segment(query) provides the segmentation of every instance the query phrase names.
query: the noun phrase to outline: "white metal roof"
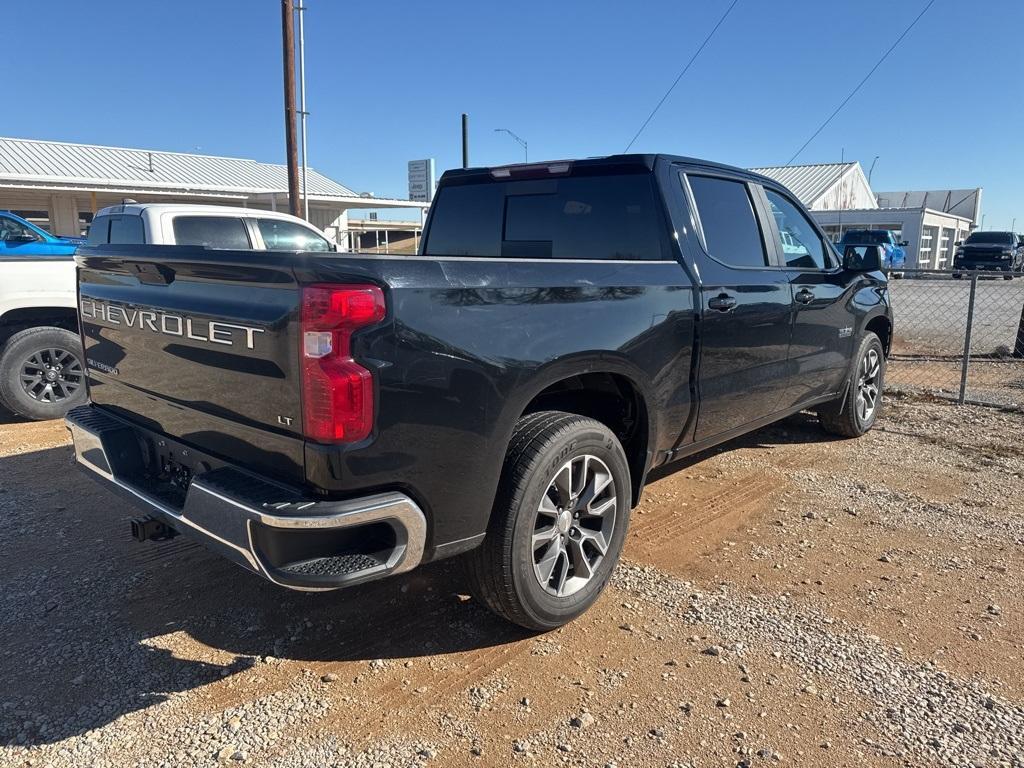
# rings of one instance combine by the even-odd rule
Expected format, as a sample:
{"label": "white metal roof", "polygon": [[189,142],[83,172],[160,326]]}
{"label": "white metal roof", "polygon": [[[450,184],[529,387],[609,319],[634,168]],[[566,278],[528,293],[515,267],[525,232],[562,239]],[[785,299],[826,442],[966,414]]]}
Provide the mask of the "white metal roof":
{"label": "white metal roof", "polygon": [[753,168],[749,170],[768,177],[787,187],[805,206],[810,206],[838,182],[848,172],[856,166],[856,161],[846,163],[833,163]]}
{"label": "white metal roof", "polygon": [[939,190],[882,192],[877,193],[877,199],[880,206],[885,207],[916,208],[927,208],[944,212],[967,218],[977,223],[980,218],[981,188],[971,189],[947,189]]}
{"label": "white metal roof", "polygon": [[[28,139],[0,138],[0,181],[41,183],[98,187],[209,191],[249,194],[287,192],[287,166],[239,158],[101,146]],[[358,193],[309,168],[306,173],[309,197],[358,197]]]}

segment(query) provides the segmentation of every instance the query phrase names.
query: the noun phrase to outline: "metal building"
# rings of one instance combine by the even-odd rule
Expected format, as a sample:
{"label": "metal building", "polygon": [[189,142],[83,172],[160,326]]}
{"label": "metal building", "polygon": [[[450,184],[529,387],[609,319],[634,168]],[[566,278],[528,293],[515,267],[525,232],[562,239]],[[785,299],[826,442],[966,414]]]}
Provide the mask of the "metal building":
{"label": "metal building", "polygon": [[[58,235],[80,235],[86,231],[96,210],[129,198],[142,202],[183,202],[219,204],[288,211],[287,166],[237,158],[24,139],[0,138],[0,209],[9,209]],[[426,203],[361,194],[309,168],[307,175],[310,221],[346,250],[349,243],[348,211],[355,209],[415,209],[417,220]]]}

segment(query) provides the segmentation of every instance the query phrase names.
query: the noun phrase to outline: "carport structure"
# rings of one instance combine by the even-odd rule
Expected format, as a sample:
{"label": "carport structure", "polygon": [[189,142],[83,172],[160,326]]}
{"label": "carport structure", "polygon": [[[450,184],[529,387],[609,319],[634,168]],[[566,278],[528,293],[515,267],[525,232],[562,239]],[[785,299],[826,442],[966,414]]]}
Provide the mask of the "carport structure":
{"label": "carport structure", "polygon": [[[173,202],[218,204],[288,211],[287,168],[282,164],[265,163],[248,159],[26,139],[0,138],[0,209],[9,209],[58,235],[80,235],[86,231],[96,210],[130,198],[140,202]],[[348,211],[355,209],[413,209],[417,219],[428,204],[409,200],[384,198],[357,192],[310,168],[306,174],[310,221],[346,250],[349,243]]]}

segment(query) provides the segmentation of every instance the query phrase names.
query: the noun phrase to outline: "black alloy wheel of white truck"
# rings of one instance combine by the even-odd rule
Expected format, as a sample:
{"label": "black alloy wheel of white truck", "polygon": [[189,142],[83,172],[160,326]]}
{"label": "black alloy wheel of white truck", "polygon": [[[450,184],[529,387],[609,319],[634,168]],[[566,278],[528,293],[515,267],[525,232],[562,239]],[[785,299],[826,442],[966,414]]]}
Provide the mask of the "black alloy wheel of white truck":
{"label": "black alloy wheel of white truck", "polygon": [[9,338],[0,352],[0,403],[15,414],[29,419],[40,420],[62,418],[71,408],[86,402],[85,374],[81,344],[78,335],[66,329],[54,327],[35,327],[18,332]]}

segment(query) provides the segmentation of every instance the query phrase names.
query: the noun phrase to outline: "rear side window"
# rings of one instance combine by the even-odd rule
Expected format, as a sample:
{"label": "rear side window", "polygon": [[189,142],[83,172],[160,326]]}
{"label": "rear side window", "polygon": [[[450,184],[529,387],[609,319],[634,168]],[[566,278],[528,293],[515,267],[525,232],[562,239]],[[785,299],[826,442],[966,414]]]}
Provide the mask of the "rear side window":
{"label": "rear side window", "polygon": [[291,221],[274,219],[261,219],[256,220],[265,245],[268,250],[330,251],[330,246],[327,240],[310,229]]}
{"label": "rear side window", "polygon": [[141,244],[145,243],[143,222],[141,216],[127,215],[110,217],[109,244]]}
{"label": "rear side window", "polygon": [[252,248],[245,225],[241,218],[212,216],[180,216],[173,219],[173,229],[176,244],[199,246],[215,249],[225,249],[244,250]]}
{"label": "rear side window", "polygon": [[506,258],[632,260],[661,260],[670,258],[664,221],[652,177],[648,174],[570,177],[566,178],[485,183],[443,187],[436,203],[424,253],[434,256],[500,256]]}
{"label": "rear side window", "polygon": [[87,245],[114,244],[141,244],[145,242],[143,222],[141,216],[122,214],[97,216],[90,225],[87,240]]}
{"label": "rear side window", "polygon": [[769,263],[759,225],[756,218],[747,185],[742,182],[709,176],[689,175],[688,180],[696,205],[707,251],[713,258],[729,266],[742,267],[765,267]]}
{"label": "rear side window", "polygon": [[88,234],[86,239],[87,245],[97,245],[109,243],[110,216],[99,216],[94,218],[89,228]]}

